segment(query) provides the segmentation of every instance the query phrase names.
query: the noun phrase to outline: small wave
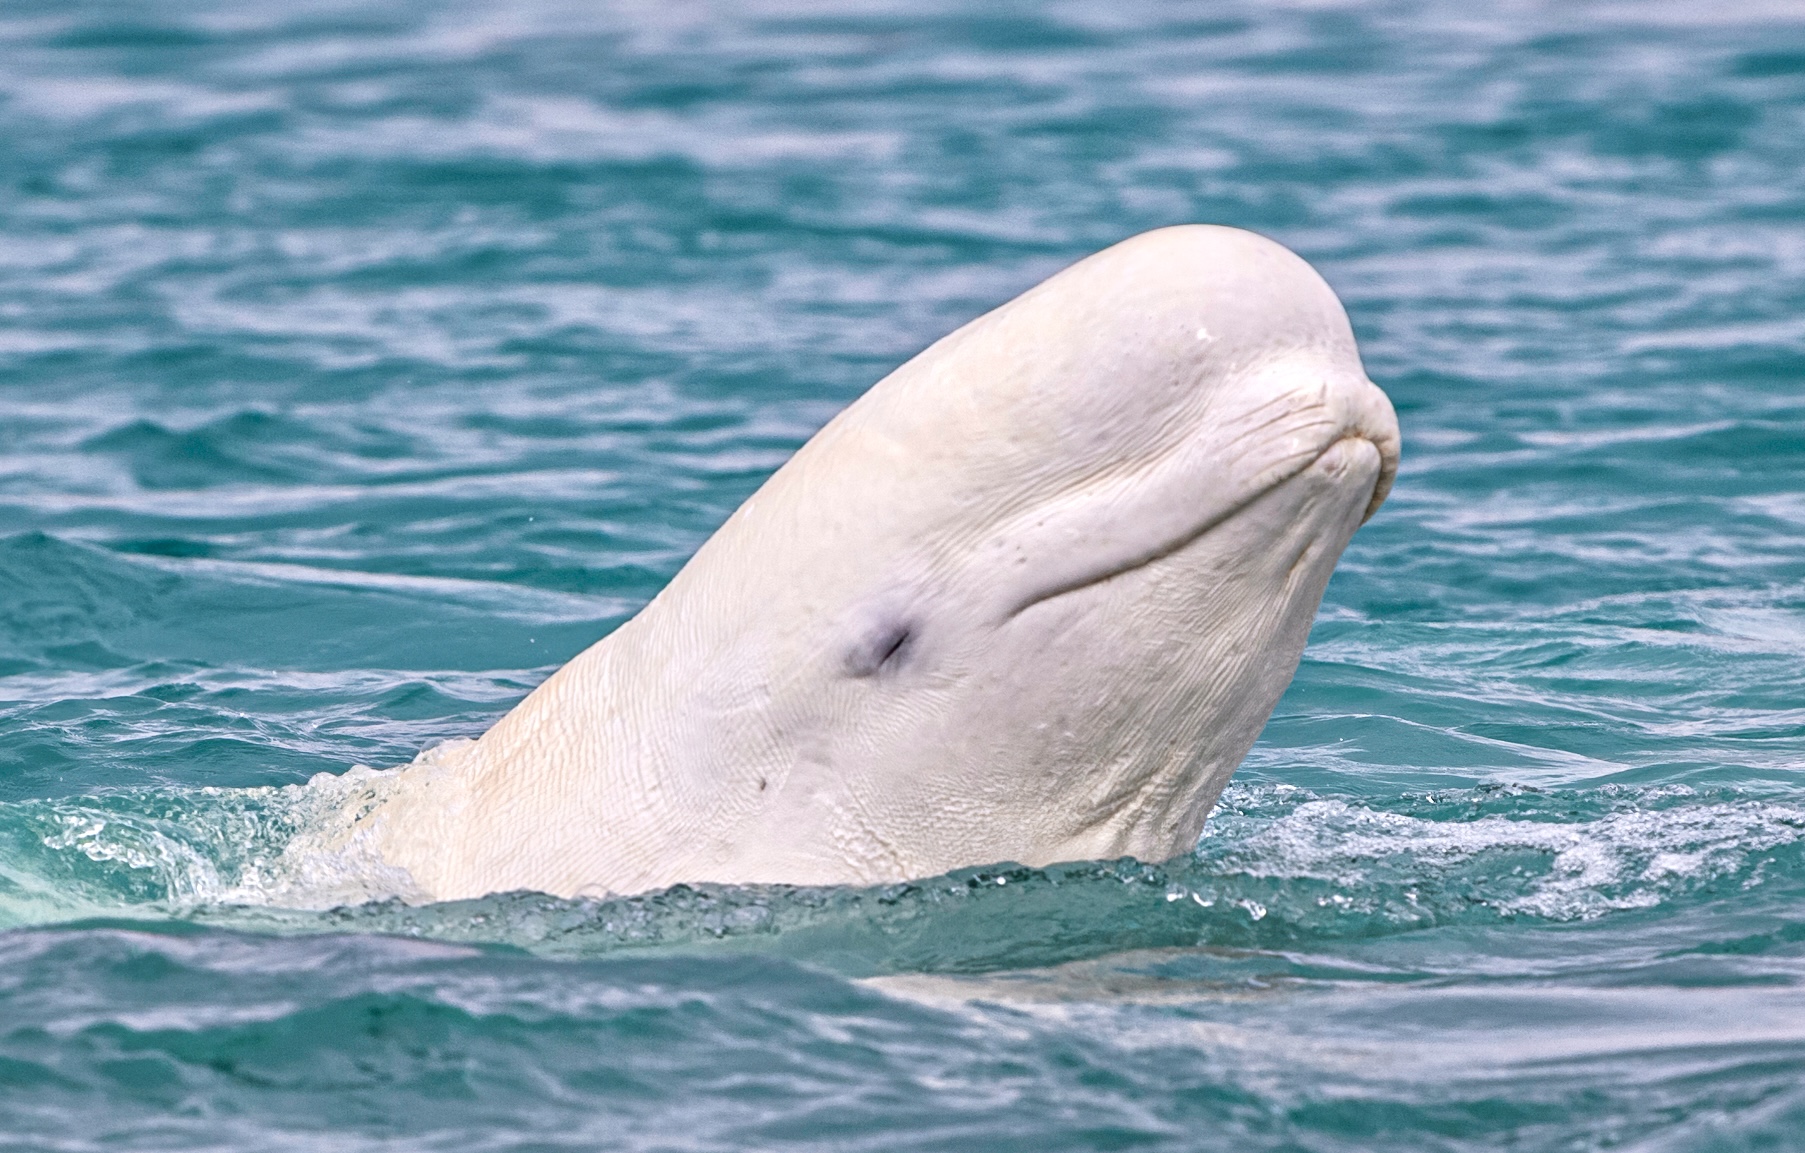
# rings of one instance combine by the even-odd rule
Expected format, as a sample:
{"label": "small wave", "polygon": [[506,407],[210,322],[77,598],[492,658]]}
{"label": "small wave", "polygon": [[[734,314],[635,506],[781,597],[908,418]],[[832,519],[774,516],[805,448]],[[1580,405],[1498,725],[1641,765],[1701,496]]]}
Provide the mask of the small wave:
{"label": "small wave", "polygon": [[332,835],[346,827],[345,814],[372,797],[381,774],[360,766],[342,775],[320,774],[306,784],[281,787],[120,790],[93,795],[0,804],[0,928],[101,916],[188,917],[200,908],[281,905],[323,908],[417,893],[405,875],[366,855],[354,840]]}
{"label": "small wave", "polygon": [[[1391,810],[1284,786],[1242,785],[1230,790],[1194,855],[1159,867],[1128,859],[1030,868],[1006,864],[871,888],[697,884],[625,898],[567,900],[529,892],[423,905],[405,873],[385,867],[348,834],[347,814],[378,799],[386,775],[361,769],[284,788],[141,791],[0,805],[0,924],[16,925],[102,916],[179,918],[264,933],[370,932],[519,947],[547,955],[592,956],[624,950],[749,950],[808,959],[852,973],[985,971],[1053,964],[1132,949],[1213,945],[1280,949],[1319,940],[1380,936],[1441,925],[1523,919],[1559,922],[1691,904],[1766,884],[1805,884],[1805,806],[1673,787],[1559,792],[1489,787],[1407,797]],[[422,756],[441,759],[463,746],[454,742]]]}
{"label": "small wave", "polygon": [[1402,798],[1403,811],[1376,808],[1278,786],[1243,791],[1208,826],[1197,860],[1225,875],[1292,890],[1325,885],[1317,900],[1349,912],[1362,911],[1402,925],[1437,923],[1470,908],[1505,917],[1527,916],[1556,921],[1586,919],[1621,910],[1651,908],[1726,881],[1750,888],[1766,879],[1764,855],[1805,840],[1805,806],[1763,799],[1708,796],[1685,786],[1554,791],[1492,786]]}

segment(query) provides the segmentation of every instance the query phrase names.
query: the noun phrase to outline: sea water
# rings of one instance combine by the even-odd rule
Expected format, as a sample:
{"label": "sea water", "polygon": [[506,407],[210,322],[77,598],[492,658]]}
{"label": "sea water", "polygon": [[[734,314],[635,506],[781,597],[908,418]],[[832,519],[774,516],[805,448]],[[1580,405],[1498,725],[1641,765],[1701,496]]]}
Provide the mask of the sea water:
{"label": "sea water", "polygon": [[[0,28],[0,1147],[53,1150],[1703,1150],[1805,1146],[1805,23],[1796,3],[653,3],[10,2]],[[1311,259],[1345,299],[1372,375],[1397,403],[1406,447],[1395,491],[1332,580],[1300,672],[1189,858],[981,868],[879,889],[697,886],[601,903],[518,894],[426,907],[376,902],[307,913],[276,902],[282,848],[352,765],[389,766],[483,729],[554,668],[630,616],[786,454],[865,387],[937,337],[1085,254],[1144,229],[1193,220],[1259,229]]]}

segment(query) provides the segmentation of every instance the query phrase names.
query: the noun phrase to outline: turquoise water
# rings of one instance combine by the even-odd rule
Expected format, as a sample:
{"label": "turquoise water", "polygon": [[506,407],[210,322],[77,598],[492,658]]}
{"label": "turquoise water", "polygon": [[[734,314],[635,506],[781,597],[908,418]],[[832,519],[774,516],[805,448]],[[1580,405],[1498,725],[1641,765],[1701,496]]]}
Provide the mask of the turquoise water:
{"label": "turquoise water", "polygon": [[[1286,1150],[1748,1150],[1805,1146],[1805,215],[1805,12],[1784,4],[863,5],[16,3],[0,13],[0,1137],[5,1149]],[[831,414],[927,342],[1099,246],[1179,220],[1253,227],[1299,250],[1335,284],[1405,431],[1400,481],[1337,571],[1297,679],[1189,860],[984,869],[877,890],[702,887],[597,904],[520,894],[423,908],[378,903],[310,914],[276,905],[279,851],[334,775],[479,732],[556,666],[632,614],[759,481]]]}

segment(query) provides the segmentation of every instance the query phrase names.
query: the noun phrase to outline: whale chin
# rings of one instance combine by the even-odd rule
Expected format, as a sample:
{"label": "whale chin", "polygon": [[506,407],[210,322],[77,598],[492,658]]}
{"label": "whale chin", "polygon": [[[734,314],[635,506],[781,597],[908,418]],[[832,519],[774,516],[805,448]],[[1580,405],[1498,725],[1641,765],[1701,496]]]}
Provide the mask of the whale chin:
{"label": "whale chin", "polygon": [[1159,862],[1191,851],[1220,792],[1253,743],[1294,672],[1334,564],[1363,519],[1386,462],[1379,446],[1362,437],[1336,440],[1309,464],[1171,553],[1032,607],[1000,634],[993,667],[1061,670],[1048,693],[1036,692],[1032,672],[1022,678],[1006,712],[992,700],[974,701],[967,723],[984,711],[995,731],[1012,733],[991,755],[1012,760],[1042,803],[1023,805],[988,828],[1008,831],[976,856],[1033,865],[1124,856]]}

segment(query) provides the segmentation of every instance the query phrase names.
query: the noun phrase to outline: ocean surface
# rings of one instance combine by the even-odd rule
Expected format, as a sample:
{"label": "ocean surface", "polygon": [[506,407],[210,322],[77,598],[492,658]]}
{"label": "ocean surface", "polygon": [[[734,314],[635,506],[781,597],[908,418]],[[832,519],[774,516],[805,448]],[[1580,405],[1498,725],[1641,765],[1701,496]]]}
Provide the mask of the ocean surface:
{"label": "ocean surface", "polygon": [[[1805,1148],[1805,10],[1795,3],[1001,3],[109,2],[11,0],[0,11],[0,1149],[73,1150],[1749,1150]],[[879,889],[694,888],[596,903],[518,894],[416,909],[386,902],[308,913],[271,904],[272,864],[334,775],[479,733],[541,679],[642,606],[744,497],[837,409],[932,340],[1085,254],[1144,229],[1190,220],[1251,227],[1294,247],[1334,284],[1404,428],[1404,463],[1391,501],[1356,538],[1331,584],[1300,672],[1190,858],[985,868]]]}

